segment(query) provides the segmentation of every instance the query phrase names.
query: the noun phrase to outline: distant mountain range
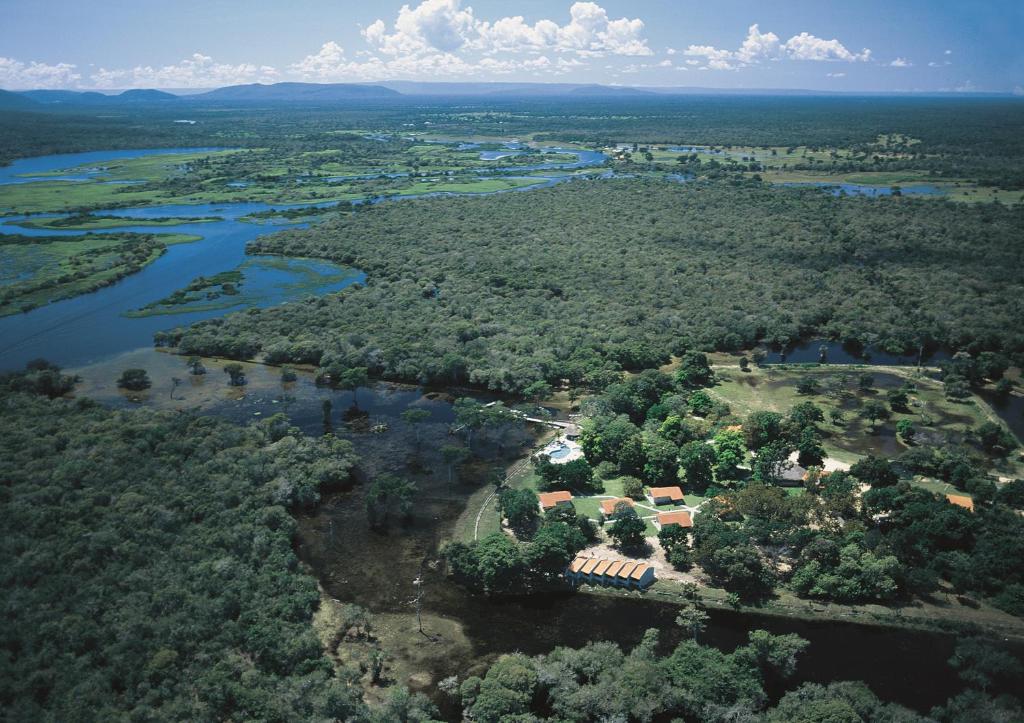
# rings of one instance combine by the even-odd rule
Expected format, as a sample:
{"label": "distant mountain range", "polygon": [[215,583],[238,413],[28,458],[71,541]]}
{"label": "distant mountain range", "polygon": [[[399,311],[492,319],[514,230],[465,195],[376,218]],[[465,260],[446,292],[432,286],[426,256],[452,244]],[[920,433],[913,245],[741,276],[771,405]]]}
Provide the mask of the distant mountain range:
{"label": "distant mountain range", "polygon": [[[189,106],[198,103],[298,103],[326,105],[396,100],[407,97],[570,98],[610,98],[637,99],[687,95],[730,95],[829,96],[854,94],[792,89],[734,89],[612,86],[593,84],[506,82],[439,82],[387,81],[375,84],[353,83],[332,83],[326,84],[291,82],[237,85],[199,92],[183,90],[177,93],[151,89],[134,89],[112,94],[89,91],[54,90],[0,91],[0,110],[42,111],[59,106],[108,106],[134,104]],[[861,95],[896,95],[887,93]],[[971,94],[993,96],[1006,94]]]}

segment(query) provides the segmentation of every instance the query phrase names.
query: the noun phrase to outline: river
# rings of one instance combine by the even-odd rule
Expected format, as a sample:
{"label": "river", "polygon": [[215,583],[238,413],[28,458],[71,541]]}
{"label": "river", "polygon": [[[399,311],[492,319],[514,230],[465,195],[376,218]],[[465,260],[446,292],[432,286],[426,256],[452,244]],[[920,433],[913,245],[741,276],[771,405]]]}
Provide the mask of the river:
{"label": "river", "polygon": [[[260,291],[255,299],[247,295],[246,306],[269,306],[311,295],[330,294],[354,283],[365,283],[365,273],[318,260],[290,259],[288,268],[274,267],[267,258],[246,256],[246,244],[261,235],[287,228],[301,228],[303,223],[256,224],[240,220],[245,216],[262,211],[287,208],[287,204],[237,203],[165,205],[103,211],[103,215],[122,217],[125,225],[104,230],[109,232],[180,233],[202,237],[199,241],[169,246],[165,254],[139,272],[100,290],[42,306],[22,314],[0,317],[0,370],[20,368],[29,360],[42,357],[65,367],[81,367],[152,343],[153,333],[236,311],[244,305],[131,319],[124,314],[171,295],[199,276],[209,276],[247,264],[245,289]],[[178,148],[60,154],[19,160],[0,170],[0,185],[59,180],[95,182],[105,163],[126,158],[222,150],[206,148]],[[572,154],[576,160],[475,170],[481,173],[537,172],[547,170],[570,170],[602,165],[607,158],[600,152],[546,147],[543,152]],[[0,233],[33,236],[80,236],[85,231],[29,229],[15,224],[25,216],[0,216]],[[219,221],[154,227],[133,225],[132,219],[219,217]],[[510,190],[523,191],[554,185],[567,179],[563,176],[535,176],[536,183]],[[296,279],[312,275],[332,279],[320,285],[302,284]],[[482,194],[441,192],[415,195],[406,198]],[[65,174],[32,177],[24,175],[56,173],[66,169],[76,169]],[[374,194],[360,201],[374,203],[385,199]],[[319,208],[335,205],[321,202]]]}

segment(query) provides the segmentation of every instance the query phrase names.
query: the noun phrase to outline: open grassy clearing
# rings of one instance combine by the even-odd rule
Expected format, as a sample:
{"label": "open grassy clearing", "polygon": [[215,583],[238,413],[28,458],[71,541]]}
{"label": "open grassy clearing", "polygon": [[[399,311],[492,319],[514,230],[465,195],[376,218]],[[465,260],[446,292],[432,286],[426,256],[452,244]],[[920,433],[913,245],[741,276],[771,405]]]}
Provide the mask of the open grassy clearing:
{"label": "open grassy clearing", "polygon": [[[711,395],[729,404],[733,412],[742,417],[753,411],[766,410],[784,414],[801,401],[812,401],[824,411],[825,421],[819,425],[823,432],[825,449],[829,456],[846,463],[852,463],[869,454],[891,459],[909,448],[894,432],[899,420],[910,420],[917,430],[916,444],[940,444],[949,439],[959,440],[970,430],[998,418],[985,402],[976,397],[960,402],[946,399],[941,383],[910,368],[887,367],[883,370],[864,365],[770,365],[744,372],[732,364],[716,366],[717,385],[708,391]],[[876,400],[887,404],[886,393],[908,383],[915,385],[907,411],[892,412],[890,418],[873,424],[859,416],[867,401]],[[1024,470],[1014,454],[1007,459],[993,461],[992,473],[1019,477]],[[809,395],[797,392],[797,382],[808,374],[818,381],[819,393]],[[869,375],[874,379],[869,390],[859,389],[859,377]],[[841,414],[844,419],[839,425],[831,422],[833,412]],[[729,355],[715,355],[720,361]]]}

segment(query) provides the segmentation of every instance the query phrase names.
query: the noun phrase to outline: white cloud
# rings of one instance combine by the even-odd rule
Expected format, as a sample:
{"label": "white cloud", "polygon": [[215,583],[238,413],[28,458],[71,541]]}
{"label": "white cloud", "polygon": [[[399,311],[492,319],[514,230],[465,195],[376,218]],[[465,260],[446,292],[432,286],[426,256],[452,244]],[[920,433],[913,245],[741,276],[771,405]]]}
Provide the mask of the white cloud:
{"label": "white cloud", "polygon": [[171,88],[202,88],[258,82],[275,82],[280,79],[278,71],[271,66],[242,63],[237,65],[216,63],[211,57],[197,52],[178,63],[160,67],[138,66],[128,69],[109,70],[102,67],[91,76],[91,86],[98,88],[137,88],[148,87]]}
{"label": "white cloud", "polygon": [[1024,96],[1024,86],[1016,85],[1012,91],[1012,95],[1017,96]]}
{"label": "white cloud", "polygon": [[658,67],[672,67],[673,65],[672,61],[667,59],[658,63]]}
{"label": "white cloud", "polygon": [[0,56],[0,87],[14,90],[67,88],[76,84],[81,77],[74,64],[60,63],[52,65],[33,61],[26,63],[10,58]]}
{"label": "white cloud", "polygon": [[569,22],[563,26],[550,19],[542,19],[530,25],[522,16],[509,16],[490,21],[477,18],[471,7],[463,8],[460,0],[424,0],[415,7],[403,5],[389,32],[385,20],[379,19],[362,30],[363,37],[377,52],[391,56],[478,51],[486,54],[558,52],[594,55],[644,56],[653,54],[643,36],[644,22],[638,18],[609,19],[606,9],[593,2],[575,2],[569,9]]}
{"label": "white cloud", "polygon": [[785,49],[789,57],[798,60],[825,61],[844,61],[849,62],[866,61],[870,59],[871,51],[865,48],[859,53],[851,53],[838,39],[825,40],[805,32],[788,39],[785,45]]}
{"label": "white cloud", "polygon": [[906,59],[901,57],[898,57],[889,63],[889,66],[894,67],[911,67],[912,63]]}
{"label": "white cloud", "polygon": [[771,32],[761,33],[756,23],[749,27],[748,34],[735,56],[744,63],[756,62],[763,58],[777,58],[781,49],[778,35]]}
{"label": "white cloud", "polygon": [[670,47],[666,49],[666,54],[670,56],[674,55],[678,52],[677,49]]}
{"label": "white cloud", "polygon": [[948,49],[947,48],[944,52],[944,55],[948,55],[947,56],[952,54],[952,50]]}
{"label": "white cloud", "polygon": [[846,77],[846,73],[844,72],[831,72],[826,74],[826,77],[835,78],[841,78]]}
{"label": "white cloud", "polygon": [[748,28],[747,36],[737,50],[733,51],[706,45],[691,45],[684,51],[685,55],[706,58],[706,68],[717,70],[735,70],[767,60],[778,60],[784,58],[795,60],[860,62],[869,60],[871,53],[867,48],[858,53],[850,52],[838,39],[826,40],[804,32],[794,36],[783,44],[774,32],[762,32],[756,23]]}
{"label": "white cloud", "polygon": [[344,49],[334,41],[329,41],[324,43],[316,54],[309,55],[297,63],[290,67],[304,77],[326,77],[331,75],[339,65],[345,62]]}

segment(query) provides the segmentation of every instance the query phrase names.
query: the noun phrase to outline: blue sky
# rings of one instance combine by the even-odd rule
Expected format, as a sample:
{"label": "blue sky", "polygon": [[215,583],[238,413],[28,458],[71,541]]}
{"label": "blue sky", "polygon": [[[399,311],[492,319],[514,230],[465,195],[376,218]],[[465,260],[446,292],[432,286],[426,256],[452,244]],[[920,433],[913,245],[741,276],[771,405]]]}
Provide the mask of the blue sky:
{"label": "blue sky", "polygon": [[783,1],[708,0],[574,2],[570,0],[433,0],[354,2],[347,0],[172,0],[3,0],[0,4],[0,88],[205,88],[237,83],[300,80],[315,82],[358,82],[388,80],[536,81],[728,88],[794,88],[849,91],[987,91],[1024,93],[1024,2],[1020,0],[964,1],[932,0]]}

